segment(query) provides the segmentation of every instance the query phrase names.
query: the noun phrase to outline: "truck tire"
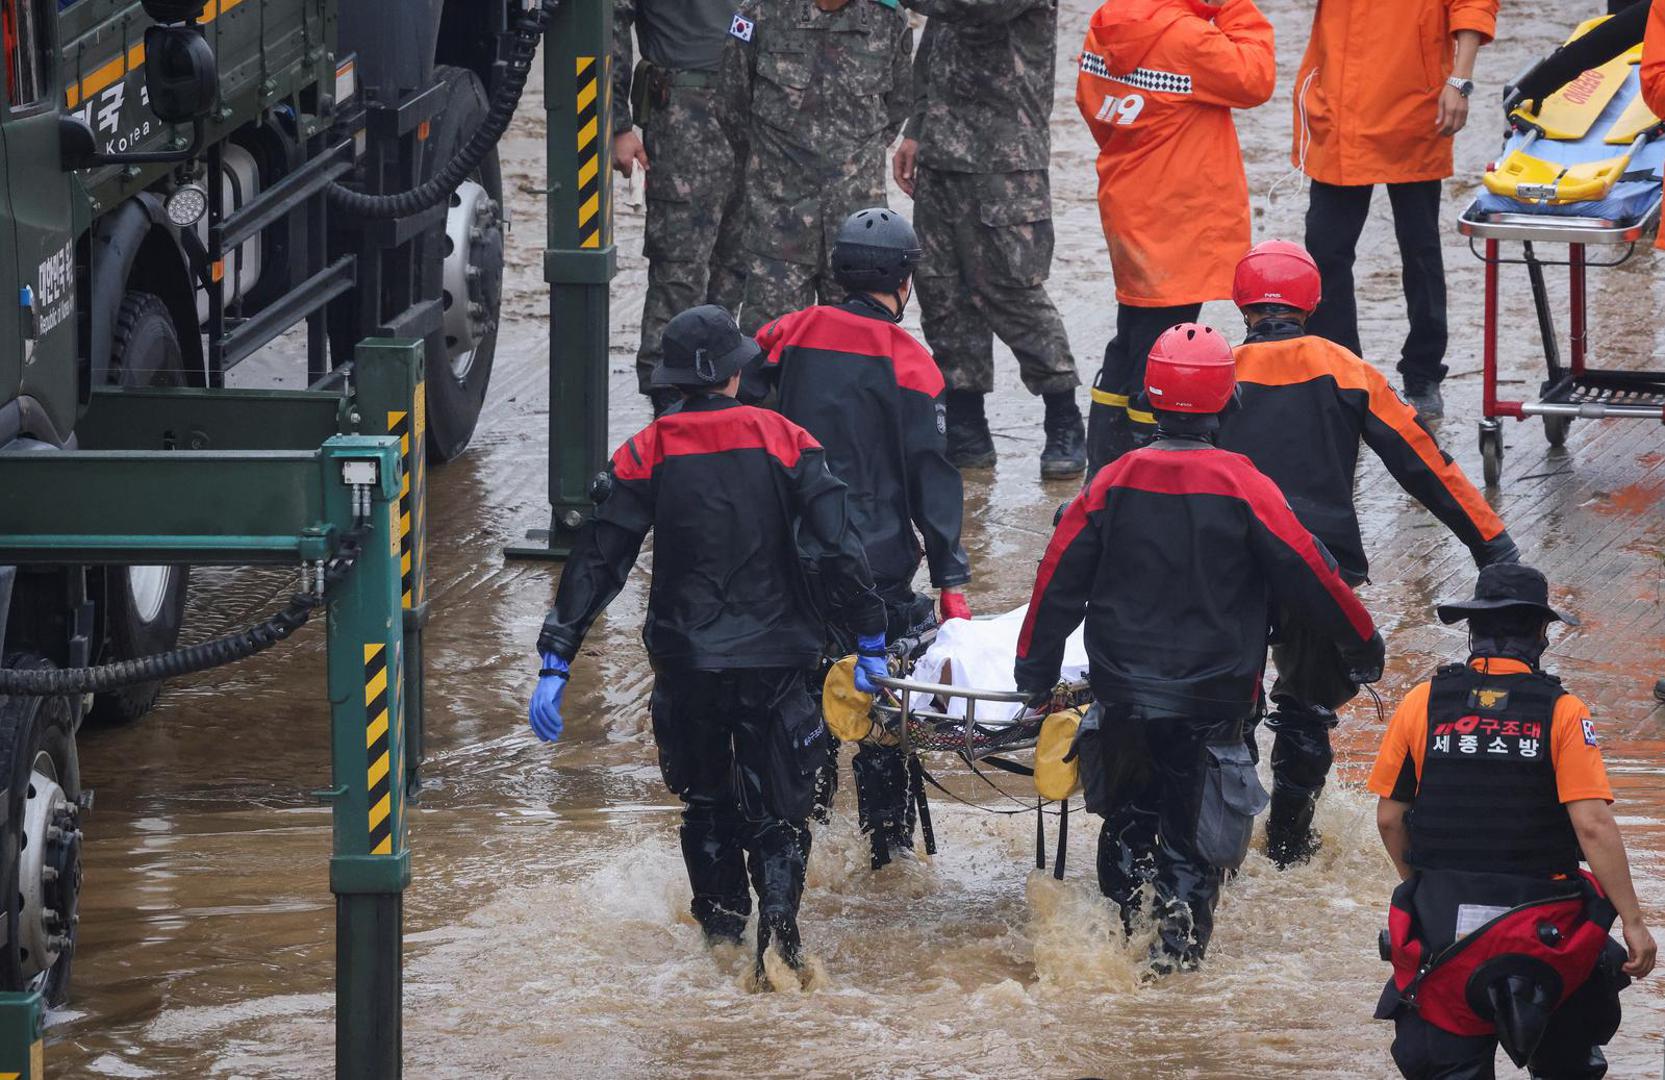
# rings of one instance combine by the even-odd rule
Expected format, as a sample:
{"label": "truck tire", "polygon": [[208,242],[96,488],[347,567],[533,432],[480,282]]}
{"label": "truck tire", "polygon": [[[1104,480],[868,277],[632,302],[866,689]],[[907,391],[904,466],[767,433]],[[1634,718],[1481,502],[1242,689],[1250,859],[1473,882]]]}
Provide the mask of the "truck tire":
{"label": "truck tire", "polygon": [[[447,315],[440,331],[428,337],[426,350],[427,424],[429,454],[439,462],[453,460],[465,450],[473,435],[488,387],[498,337],[504,260],[503,191],[498,150],[495,146],[452,198],[445,236],[422,238],[413,245],[419,262],[443,260],[442,293]],[[421,179],[428,180],[456,156],[489,111],[486,90],[477,74],[465,68],[442,65],[435,68],[435,82],[447,86],[445,106],[433,121]]]}
{"label": "truck tire", "polygon": [[[180,566],[131,566],[104,569],[103,631],[107,645],[101,659],[113,662],[171,651],[179,639],[188,589],[189,567]],[[115,329],[112,352],[111,383],[123,387],[184,386],[183,356],[177,332],[165,303],[153,294],[131,290],[125,295]],[[128,723],[142,715],[156,703],[162,685],[157,681],[96,695],[90,717],[101,723]]]}
{"label": "truck tire", "polygon": [[[80,783],[70,701],[62,697],[0,697],[0,783],[6,784],[4,823],[0,827],[0,909],[5,915],[5,940],[0,949],[0,989],[9,992],[40,990],[49,1005],[60,1006],[67,1000],[76,944],[78,903],[81,883]],[[22,654],[7,657],[5,667],[34,669],[50,666],[38,656]]]}

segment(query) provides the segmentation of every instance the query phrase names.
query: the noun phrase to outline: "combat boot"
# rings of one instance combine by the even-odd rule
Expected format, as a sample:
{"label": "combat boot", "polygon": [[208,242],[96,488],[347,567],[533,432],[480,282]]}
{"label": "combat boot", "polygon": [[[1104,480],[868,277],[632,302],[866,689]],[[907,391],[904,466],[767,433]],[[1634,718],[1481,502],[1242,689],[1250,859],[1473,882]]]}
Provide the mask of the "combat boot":
{"label": "combat boot", "polygon": [[1266,829],[1267,856],[1280,870],[1295,865],[1308,863],[1321,847],[1321,838],[1312,825],[1316,803],[1316,795],[1305,791],[1279,790],[1275,788],[1272,794]]}
{"label": "combat boot", "polygon": [[1046,440],[1040,458],[1040,471],[1043,479],[1066,479],[1080,476],[1087,469],[1085,424],[1072,391],[1045,395],[1046,414],[1044,425]]}
{"label": "combat boot", "polygon": [[947,460],[961,470],[990,468],[996,463],[997,456],[985,414],[984,395],[973,391],[949,390],[946,399],[946,420]]}

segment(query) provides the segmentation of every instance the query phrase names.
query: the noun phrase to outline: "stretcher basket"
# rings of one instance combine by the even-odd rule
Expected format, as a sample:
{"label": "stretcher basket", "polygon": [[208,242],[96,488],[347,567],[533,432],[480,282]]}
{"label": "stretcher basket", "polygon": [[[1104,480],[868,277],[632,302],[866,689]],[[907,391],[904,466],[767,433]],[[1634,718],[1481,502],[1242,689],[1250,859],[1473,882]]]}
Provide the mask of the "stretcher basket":
{"label": "stretcher basket", "polygon": [[[965,803],[941,784],[919,763],[921,753],[953,753],[994,790],[1015,803],[1021,801],[998,786],[978,768],[982,763],[1016,775],[1033,776],[1033,769],[1007,755],[1035,748],[1046,716],[1056,709],[1091,704],[1091,691],[1085,680],[1063,682],[1043,708],[1029,708],[1026,693],[959,686],[913,679],[913,668],[935,639],[937,631],[931,628],[890,643],[892,668],[897,674],[872,680],[881,688],[873,703],[874,734],[885,744],[898,745],[909,762],[911,795],[918,810],[926,851],[933,856],[937,851],[924,783]],[[992,813],[1035,813],[1035,867],[1048,867],[1045,816],[1056,816],[1058,827],[1053,877],[1064,878],[1070,804],[1067,798],[1050,811],[1038,796],[1032,805],[1024,803],[1018,811],[967,804]],[[978,718],[978,703],[1022,706],[1010,719]],[[965,702],[964,717],[953,716],[948,705],[956,698]]]}
{"label": "stretcher basket", "polygon": [[[1026,694],[1014,691],[990,690],[914,680],[910,676],[913,665],[935,639],[934,629],[897,641],[891,650],[904,674],[874,679],[883,692],[874,699],[875,723],[910,753],[953,753],[971,765],[986,760],[1002,763],[995,756],[1034,748],[1046,716],[1057,708],[1091,703],[1091,692],[1085,680],[1062,683],[1047,706],[1039,709],[1023,708],[1012,719],[994,719],[986,712],[983,721],[977,718],[978,704],[1022,704],[1028,699]],[[965,716],[953,716],[947,705],[952,698],[965,702]]]}
{"label": "stretcher basket", "polygon": [[[1492,488],[1500,483],[1504,453],[1502,418],[1543,417],[1548,443],[1563,447],[1573,418],[1635,418],[1665,422],[1665,372],[1608,369],[1589,366],[1586,269],[1613,267],[1627,261],[1658,226],[1661,210],[1660,161],[1665,130],[1641,100],[1637,73],[1640,47],[1581,77],[1544,101],[1540,110],[1514,109],[1502,159],[1487,170],[1484,189],[1462,213],[1457,227],[1484,266],[1483,414],[1478,431],[1485,483]],[[1503,400],[1499,393],[1499,269],[1506,264],[1525,266],[1547,369],[1536,400]],[[1569,332],[1567,358],[1563,361],[1545,276],[1546,265],[1568,268]],[[1565,246],[1566,258],[1546,257],[1540,248]],[[1593,19],[1575,31],[1575,38],[1601,21]]]}

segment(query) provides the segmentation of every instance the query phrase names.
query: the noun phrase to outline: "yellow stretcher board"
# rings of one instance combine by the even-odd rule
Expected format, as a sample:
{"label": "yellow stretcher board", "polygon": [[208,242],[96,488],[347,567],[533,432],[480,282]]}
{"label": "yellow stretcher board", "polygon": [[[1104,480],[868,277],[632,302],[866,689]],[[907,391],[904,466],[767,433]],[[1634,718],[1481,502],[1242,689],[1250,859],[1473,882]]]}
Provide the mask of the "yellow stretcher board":
{"label": "yellow stretcher board", "polygon": [[[1590,137],[1596,121],[1625,86],[1633,67],[1641,62],[1640,44],[1607,63],[1587,71],[1544,100],[1536,114],[1523,106],[1514,110],[1510,117],[1534,135],[1483,175],[1484,186],[1493,194],[1529,202],[1560,204],[1603,199],[1624,175],[1634,155],[1660,121],[1638,94],[1601,137],[1602,144],[1625,148],[1612,156],[1569,166],[1544,159],[1529,152],[1538,138],[1565,143],[1583,141]],[[1584,21],[1567,40],[1574,41],[1609,18],[1605,16]]]}

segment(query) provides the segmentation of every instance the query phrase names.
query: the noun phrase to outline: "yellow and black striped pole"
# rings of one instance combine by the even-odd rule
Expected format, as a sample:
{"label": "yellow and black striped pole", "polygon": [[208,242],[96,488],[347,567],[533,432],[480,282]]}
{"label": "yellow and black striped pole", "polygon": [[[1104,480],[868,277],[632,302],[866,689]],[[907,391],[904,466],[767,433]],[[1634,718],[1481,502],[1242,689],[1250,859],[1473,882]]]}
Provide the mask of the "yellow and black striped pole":
{"label": "yellow and black striped pole", "polygon": [[421,340],[371,339],[360,344],[355,353],[355,396],[362,427],[368,434],[385,434],[398,439],[403,474],[394,523],[400,570],[400,597],[404,630],[406,763],[400,780],[413,798],[419,786],[418,772],[424,755],[423,632],[427,619],[425,576],[426,535],[425,367]]}
{"label": "yellow and black striped pole", "polygon": [[613,30],[613,0],[568,0],[551,18],[544,45],[547,122],[548,224],[545,277],[551,288],[549,455],[550,528],[530,531],[527,544],[510,547],[511,557],[565,558],[573,535],[591,509],[589,494],[592,479],[605,466],[608,404],[609,283],[617,271],[613,232],[612,109],[611,53]]}

